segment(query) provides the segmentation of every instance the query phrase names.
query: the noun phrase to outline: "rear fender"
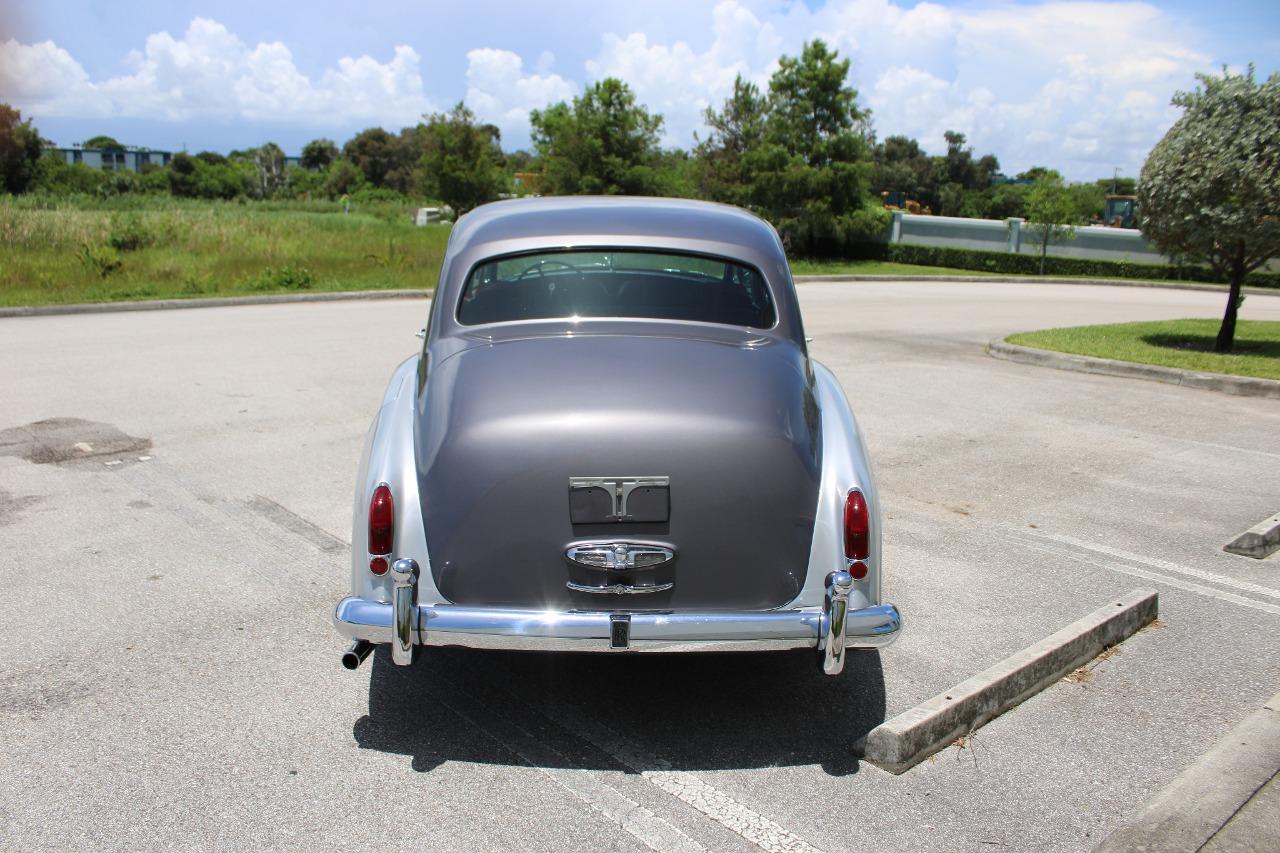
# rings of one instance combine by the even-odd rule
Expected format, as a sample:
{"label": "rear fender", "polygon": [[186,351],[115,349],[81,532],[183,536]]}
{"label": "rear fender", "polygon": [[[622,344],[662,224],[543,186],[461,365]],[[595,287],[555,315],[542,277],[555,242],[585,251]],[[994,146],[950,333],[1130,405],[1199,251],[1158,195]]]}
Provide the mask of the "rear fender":
{"label": "rear fender", "polygon": [[391,561],[409,557],[419,563],[418,598],[419,603],[437,603],[443,601],[433,583],[422,518],[414,453],[413,418],[419,356],[415,355],[397,366],[388,385],[381,405],[366,436],[357,474],[352,516],[352,596],[390,603],[393,585],[390,572],[378,577],[368,569],[368,507],[374,490],[383,482],[391,488],[395,508],[395,536]]}
{"label": "rear fender", "polygon": [[831,572],[844,569],[846,564],[843,540],[843,512],[847,493],[854,488],[860,489],[866,499],[870,518],[870,544],[866,579],[854,582],[849,598],[849,609],[854,610],[881,603],[881,517],[878,493],[862,435],[842,387],[832,372],[819,362],[813,361],[816,395],[820,409],[822,443],[822,470],[811,550],[805,583],[800,594],[788,607],[808,607],[821,605],[824,599],[826,578]]}

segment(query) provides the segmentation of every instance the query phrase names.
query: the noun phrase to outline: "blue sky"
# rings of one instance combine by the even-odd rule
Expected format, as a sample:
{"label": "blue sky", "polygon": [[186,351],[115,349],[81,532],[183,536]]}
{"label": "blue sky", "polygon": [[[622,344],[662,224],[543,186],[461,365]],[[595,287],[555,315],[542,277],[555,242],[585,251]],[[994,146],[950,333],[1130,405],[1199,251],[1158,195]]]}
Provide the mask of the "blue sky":
{"label": "blue sky", "polygon": [[1280,53],[1280,2],[913,2],[909,0],[647,0],[620,3],[561,0],[553,4],[379,0],[351,3],[141,2],[114,4],[51,0],[21,6],[0,2],[0,98],[18,106],[49,137],[64,145],[101,133],[152,147],[227,150],[273,140],[294,152],[316,135],[342,140],[363,127],[381,125],[393,130],[463,99],[483,118],[500,126],[508,149],[528,145],[528,111],[581,92],[583,85],[610,74],[630,82],[642,101],[666,117],[666,144],[688,146],[700,129],[702,109],[723,99],[737,73],[765,83],[780,54],[795,54],[805,40],[821,35],[853,61],[851,77],[880,137],[903,132],[938,152],[944,129],[964,131],[979,153],[995,152],[1009,173],[1037,164],[1054,166],[1076,180],[1137,171],[1147,151],[1178,114],[1167,102],[1174,91],[1194,85],[1194,72],[1255,62],[1262,76],[1277,70]]}

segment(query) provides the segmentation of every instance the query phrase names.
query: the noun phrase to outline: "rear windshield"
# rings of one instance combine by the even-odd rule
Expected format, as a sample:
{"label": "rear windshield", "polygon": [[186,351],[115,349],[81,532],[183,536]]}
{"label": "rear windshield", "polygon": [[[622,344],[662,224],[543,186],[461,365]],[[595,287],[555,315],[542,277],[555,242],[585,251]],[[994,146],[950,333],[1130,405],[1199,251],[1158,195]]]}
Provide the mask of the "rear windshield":
{"label": "rear windshield", "polygon": [[751,267],[711,257],[624,250],[601,251],[559,251],[500,258],[476,266],[466,283],[457,315],[460,324],[470,325],[525,320],[584,317],[615,317],[697,321],[769,329],[775,324],[775,308],[761,274]]}

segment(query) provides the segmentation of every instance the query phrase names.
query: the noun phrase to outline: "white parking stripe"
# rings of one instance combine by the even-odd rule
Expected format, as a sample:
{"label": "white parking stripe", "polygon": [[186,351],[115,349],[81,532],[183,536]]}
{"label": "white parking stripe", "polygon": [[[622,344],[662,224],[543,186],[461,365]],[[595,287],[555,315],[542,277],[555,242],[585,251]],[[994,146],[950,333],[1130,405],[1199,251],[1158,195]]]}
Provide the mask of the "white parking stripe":
{"label": "white parking stripe", "polygon": [[435,699],[474,728],[513,752],[524,762],[616,824],[649,848],[660,853],[706,853],[706,848],[652,811],[632,800],[588,770],[571,767],[567,758],[506,718],[503,724],[503,734],[499,738],[450,698],[457,693],[467,697],[474,707],[484,707],[477,699],[452,682],[436,693]]}
{"label": "white parking stripe", "polygon": [[1138,563],[1156,569],[1169,571],[1243,591],[1280,599],[1280,590],[1210,572],[1181,565],[1157,558],[1153,558],[1105,545],[1087,542],[1064,535],[1035,530],[1019,530],[1013,531],[1020,535],[1032,538],[1046,538],[1063,544]]}
{"label": "white parking stripe", "polygon": [[668,762],[646,752],[569,706],[560,705],[553,708],[544,708],[543,713],[549,718],[575,732],[660,789],[695,808],[711,819],[764,850],[774,853],[821,853],[818,849],[770,819],[739,803],[726,794],[698,778],[695,774],[673,770]]}
{"label": "white parking stripe", "polygon": [[1280,605],[1275,605],[1187,581],[1158,572],[1143,569],[1117,562],[1095,558],[1075,552],[1070,552],[1043,542],[1038,542],[1018,537],[1006,537],[1011,541],[1029,548],[1057,556],[1085,562],[1095,566],[1128,575],[1165,584],[1180,589],[1275,615],[1280,615]]}

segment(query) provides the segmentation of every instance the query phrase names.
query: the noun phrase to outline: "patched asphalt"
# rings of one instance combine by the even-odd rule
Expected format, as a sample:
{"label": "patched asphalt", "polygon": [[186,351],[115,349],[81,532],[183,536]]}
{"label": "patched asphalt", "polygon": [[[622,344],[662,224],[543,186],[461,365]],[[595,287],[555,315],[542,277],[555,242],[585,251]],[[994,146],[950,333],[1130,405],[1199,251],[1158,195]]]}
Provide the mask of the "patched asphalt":
{"label": "patched asphalt", "polygon": [[[1011,363],[984,355],[986,341],[1015,331],[1086,323],[1221,315],[1222,295],[1198,291],[1051,285],[916,282],[801,285],[801,300],[812,349],[843,381],[868,440],[886,505],[886,593],[906,614],[904,637],[881,654],[856,654],[842,679],[822,678],[813,655],[657,657],[519,655],[439,649],[405,671],[379,652],[354,673],[342,670],[329,612],[347,589],[352,487],[362,439],[394,365],[414,351],[428,304],[423,299],[295,304],[0,319],[0,587],[8,596],[0,686],[0,816],[5,848],[270,847],[579,850],[924,849],[1088,850],[1139,812],[1144,802],[1280,688],[1280,554],[1261,561],[1222,553],[1221,544],[1280,506],[1280,402]],[[1114,597],[1146,585],[1160,591],[1161,619],[1077,677],[1062,681],[899,778],[855,758],[852,744],[875,725],[1063,627]],[[1280,296],[1250,295],[1241,316],[1280,320]]]}

